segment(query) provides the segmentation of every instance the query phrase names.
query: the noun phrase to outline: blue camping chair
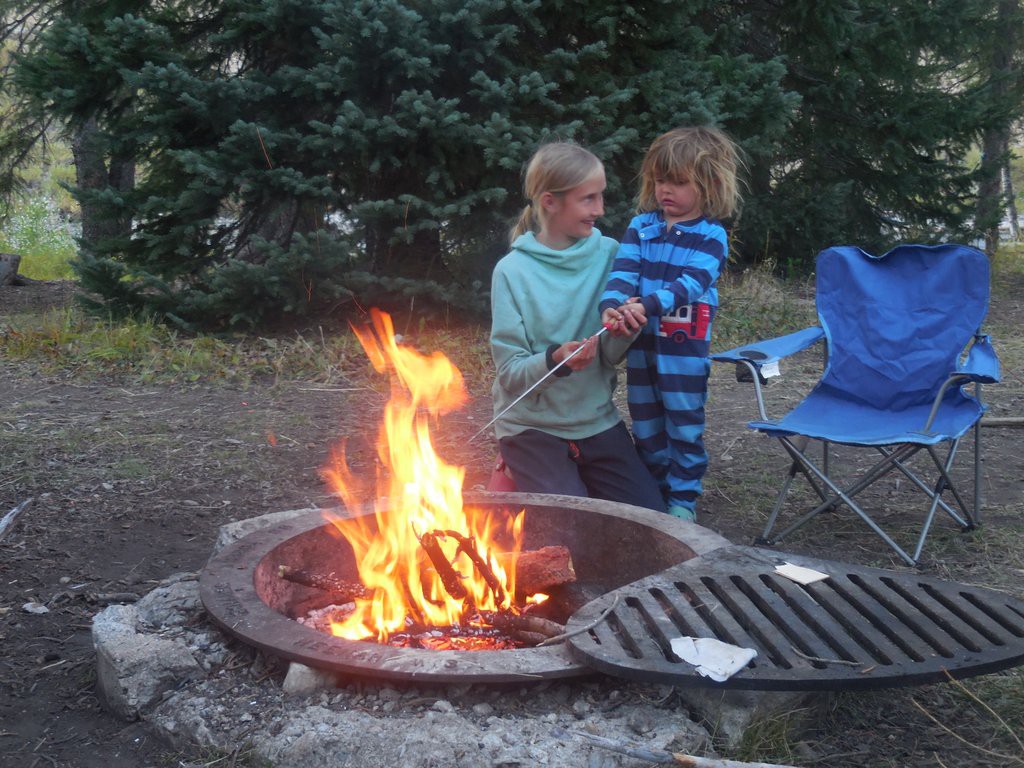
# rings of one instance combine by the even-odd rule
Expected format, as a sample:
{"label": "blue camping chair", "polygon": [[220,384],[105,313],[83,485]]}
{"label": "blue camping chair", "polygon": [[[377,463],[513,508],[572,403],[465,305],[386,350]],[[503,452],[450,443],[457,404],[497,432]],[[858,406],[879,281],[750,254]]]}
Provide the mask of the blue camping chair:
{"label": "blue camping chair", "polygon": [[[915,565],[939,507],[966,531],[980,524],[980,419],[986,407],[981,402],[981,384],[999,382],[999,362],[988,336],[980,334],[989,299],[989,264],[984,252],[962,245],[901,245],[878,257],[855,247],[832,247],[818,254],[816,265],[816,303],[820,326],[713,355],[712,360],[737,363],[737,378],[752,379],[761,420],[748,423],[753,430],[778,438],[793,461],[760,540],[762,544],[779,541],[824,512],[845,504],[909,564]],[[854,499],[855,495],[894,470],[899,470],[931,500],[912,555],[896,543]],[[768,418],[761,387],[765,374],[783,358],[805,349],[824,338],[827,344],[825,373],[810,393],[782,419]],[[843,489],[829,475],[829,442],[873,449],[882,457],[857,480]],[[776,534],[772,533],[796,473],[803,473],[822,502]],[[961,438],[974,428],[974,500],[969,508],[950,476]],[[909,470],[908,460],[922,450],[930,456],[938,473],[931,486]],[[812,440],[824,443],[822,468],[817,467],[806,451]],[[959,512],[943,498],[948,490]],[[949,446],[943,458],[939,446]],[[973,394],[964,391],[973,382]]]}

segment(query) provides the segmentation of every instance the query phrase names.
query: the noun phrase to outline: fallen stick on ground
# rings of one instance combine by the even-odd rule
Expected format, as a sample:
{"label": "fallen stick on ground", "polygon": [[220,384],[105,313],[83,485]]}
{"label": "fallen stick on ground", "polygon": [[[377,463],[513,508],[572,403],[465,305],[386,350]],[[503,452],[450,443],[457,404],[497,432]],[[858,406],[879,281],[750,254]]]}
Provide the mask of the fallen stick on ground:
{"label": "fallen stick on ground", "polygon": [[624,742],[580,731],[567,731],[557,727],[553,732],[556,737],[563,738],[570,735],[581,737],[602,748],[652,763],[681,766],[688,768],[795,768],[794,766],[756,762],[745,762],[714,758],[705,758],[678,753],[632,746]]}
{"label": "fallen stick on ground", "polygon": [[31,504],[35,497],[30,497],[16,506],[0,519],[0,540],[2,540],[14,523],[19,514]]}
{"label": "fallen stick on ground", "polygon": [[980,423],[982,427],[1024,427],[1024,417],[986,417],[982,418]]}

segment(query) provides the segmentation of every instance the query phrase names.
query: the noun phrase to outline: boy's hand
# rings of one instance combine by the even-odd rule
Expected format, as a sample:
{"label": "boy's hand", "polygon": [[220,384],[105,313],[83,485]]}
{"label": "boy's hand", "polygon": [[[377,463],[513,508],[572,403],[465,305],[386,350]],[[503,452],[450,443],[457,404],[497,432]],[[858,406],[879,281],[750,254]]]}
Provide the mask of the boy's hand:
{"label": "boy's hand", "polygon": [[646,315],[646,311],[640,297],[632,297],[627,300],[625,304],[620,307],[620,312],[631,316],[637,330],[646,324],[647,320]]}

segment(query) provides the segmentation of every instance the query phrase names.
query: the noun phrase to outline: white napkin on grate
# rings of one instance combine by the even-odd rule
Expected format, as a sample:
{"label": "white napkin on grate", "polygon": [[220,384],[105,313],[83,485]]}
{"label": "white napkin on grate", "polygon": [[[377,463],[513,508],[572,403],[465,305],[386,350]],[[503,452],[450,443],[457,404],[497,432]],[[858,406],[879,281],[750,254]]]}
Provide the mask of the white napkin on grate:
{"label": "white napkin on grate", "polygon": [[782,565],[776,566],[775,571],[776,573],[802,585],[810,584],[828,578],[828,574],[812,569],[786,562]]}
{"label": "white napkin on grate", "polygon": [[695,666],[698,673],[718,682],[723,682],[747,665],[758,654],[755,649],[739,647],[711,638],[696,638],[685,636],[671,639],[671,650],[684,661]]}

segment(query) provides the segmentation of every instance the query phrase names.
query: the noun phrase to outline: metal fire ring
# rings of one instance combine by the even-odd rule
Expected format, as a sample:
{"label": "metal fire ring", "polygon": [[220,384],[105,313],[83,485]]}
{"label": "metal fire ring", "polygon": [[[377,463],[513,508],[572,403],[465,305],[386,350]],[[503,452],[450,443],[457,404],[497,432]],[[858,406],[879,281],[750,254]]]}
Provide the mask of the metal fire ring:
{"label": "metal fire ring", "polygon": [[[438,682],[507,683],[585,675],[594,671],[571,656],[565,644],[550,647],[491,651],[438,651],[395,647],[334,637],[300,624],[269,605],[257,588],[258,571],[277,567],[266,558],[290,542],[317,535],[317,530],[329,525],[320,511],[258,530],[223,549],[212,558],[200,574],[200,597],[212,620],[230,634],[267,653],[325,670],[392,680],[414,680]],[[569,527],[585,528],[592,538],[607,530],[633,531],[636,535],[618,535],[626,541],[610,541],[602,546],[658,551],[662,560],[642,575],[660,571],[674,563],[729,545],[728,541],[710,531],[665,515],[611,502],[550,495],[510,493],[502,494],[466,493],[466,505],[499,507],[515,511],[526,507],[528,526],[531,515],[564,514]],[[551,536],[573,536],[573,532],[554,525]],[[330,512],[347,517],[370,515],[369,510],[352,514],[341,509]]]}

